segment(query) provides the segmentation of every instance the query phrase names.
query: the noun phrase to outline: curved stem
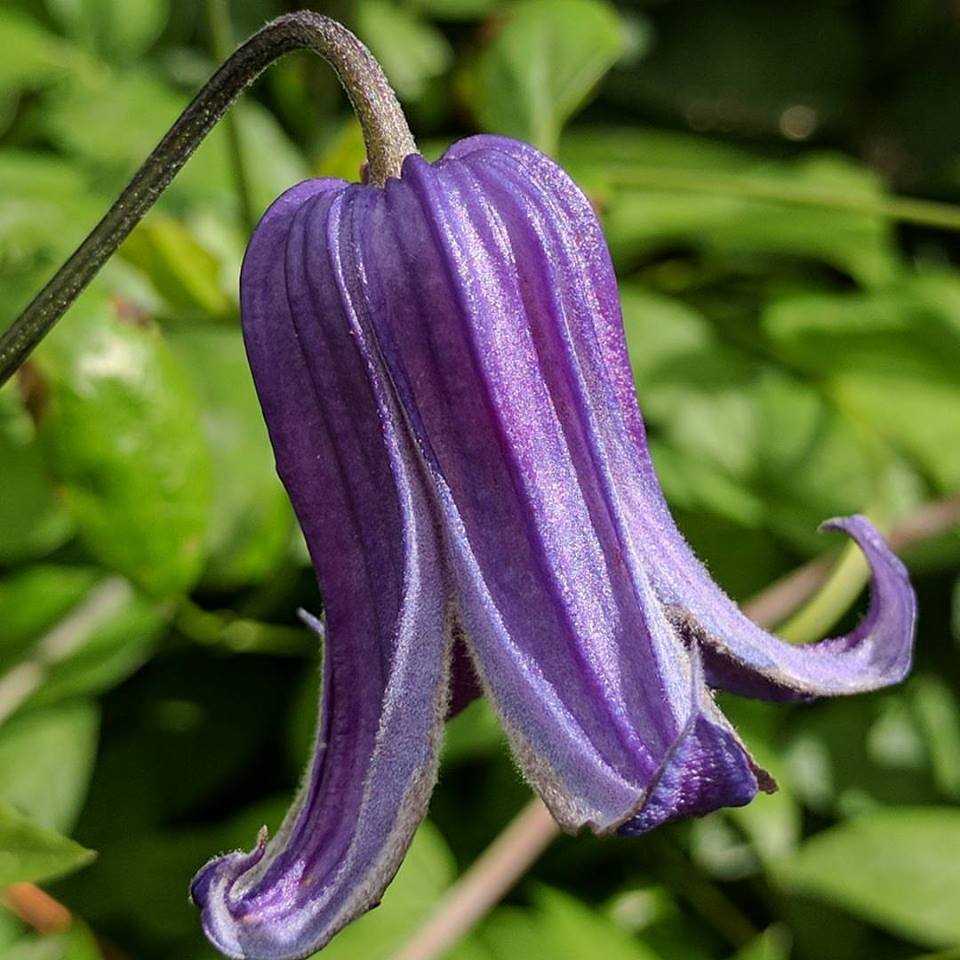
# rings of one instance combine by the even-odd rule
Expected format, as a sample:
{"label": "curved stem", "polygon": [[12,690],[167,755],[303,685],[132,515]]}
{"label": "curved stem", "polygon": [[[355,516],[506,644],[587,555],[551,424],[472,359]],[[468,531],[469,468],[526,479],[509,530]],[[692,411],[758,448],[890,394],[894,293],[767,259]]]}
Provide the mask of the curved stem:
{"label": "curved stem", "polygon": [[193,152],[242,92],[273,62],[296,49],[309,49],[321,56],[336,72],[361,123],[368,158],[369,182],[382,187],[389,177],[399,177],[403,159],[417,149],[397,99],[377,61],[357,37],[336,21],[308,10],[278,17],[252,36],[226,60],[179,117],[99,223],[0,339],[0,383],[1,387],[58,320],[158,198]]}

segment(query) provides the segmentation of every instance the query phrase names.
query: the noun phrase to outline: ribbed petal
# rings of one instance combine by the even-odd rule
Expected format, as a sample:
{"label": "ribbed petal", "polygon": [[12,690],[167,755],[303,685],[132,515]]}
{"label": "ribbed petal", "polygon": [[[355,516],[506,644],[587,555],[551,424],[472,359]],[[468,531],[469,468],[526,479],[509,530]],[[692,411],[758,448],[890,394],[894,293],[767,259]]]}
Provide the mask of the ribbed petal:
{"label": "ribbed petal", "polygon": [[432,473],[451,566],[456,574],[458,614],[482,684],[500,714],[520,765],[564,827],[609,831],[637,816],[678,763],[686,773],[689,796],[658,804],[645,827],[676,816],[746,802],[757,790],[757,776],[745,751],[713,708],[698,670],[652,589],[643,558],[625,538],[616,487],[635,478],[616,474],[594,437],[593,410],[569,342],[569,326],[584,326],[596,304],[583,298],[579,264],[569,265],[567,248],[579,244],[578,225],[565,215],[554,229],[536,222],[523,169],[512,169],[508,178],[483,163],[451,162],[431,166],[417,156],[406,160],[402,180],[389,182],[382,200],[371,206],[363,232],[368,312],[393,383]]}
{"label": "ribbed petal", "polygon": [[581,192],[558,166],[531,147],[505,138],[480,136],[457,143],[445,156],[468,164],[493,195],[511,195],[522,205],[550,253],[554,288],[566,292],[570,302],[563,331],[566,369],[577,374],[577,400],[589,414],[589,442],[608,475],[607,494],[619,519],[625,558],[639,558],[671,620],[688,640],[702,642],[708,682],[737,692],[780,699],[862,692],[899,682],[910,668],[917,604],[904,567],[862,516],[830,521],[829,528],[843,530],[856,539],[872,568],[872,597],[868,615],[852,633],[808,646],[792,646],[753,624],[723,592],[689,548],[670,515],[650,459],[625,344],[615,279],[601,229]]}
{"label": "ribbed petal", "polygon": [[250,854],[232,854],[213,861],[198,874],[191,889],[210,940],[229,957],[301,958],[320,948],[342,926],[377,902],[393,875],[425,811],[435,779],[440,735],[446,710],[452,627],[433,517],[422,469],[363,319],[352,310],[363,278],[355,232],[375,189],[316,180],[296,187],[275,203],[254,234],[243,268],[242,297],[245,341],[280,472],[301,522],[317,572],[325,604],[324,678],[315,757],[297,801],[275,838]]}
{"label": "ribbed petal", "polygon": [[480,136],[457,145],[435,166],[413,155],[384,189],[325,180],[302,184],[275,203],[255,234],[245,262],[242,285],[245,338],[279,468],[304,529],[325,599],[324,680],[316,756],[298,800],[274,841],[211,862],[192,888],[211,940],[231,957],[302,958],[379,899],[424,812],[436,772],[440,728],[448,706],[450,659],[457,656],[457,707],[474,694],[469,664],[503,720],[519,765],[564,827],[637,833],[674,819],[747,802],[759,788],[772,789],[714,703],[707,683],[762,696],[795,697],[869,689],[899,680],[909,665],[916,605],[903,568],[863,517],[829,522],[860,542],[874,571],[870,613],[851,634],[807,648],[791,647],[750,623],[709,577],[673,524],[652,468],[626,353],[615,279],[597,219],[583,195],[550,159],[515,141]]}

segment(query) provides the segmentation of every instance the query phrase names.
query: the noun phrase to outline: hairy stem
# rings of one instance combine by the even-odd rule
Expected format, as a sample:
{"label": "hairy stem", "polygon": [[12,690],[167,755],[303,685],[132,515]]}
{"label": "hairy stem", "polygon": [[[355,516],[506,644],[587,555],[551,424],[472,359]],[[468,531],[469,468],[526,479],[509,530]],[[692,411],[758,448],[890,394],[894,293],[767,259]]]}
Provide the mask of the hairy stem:
{"label": "hairy stem", "polygon": [[376,59],[350,31],[330,18],[308,11],[279,16],[251,37],[226,60],[179,117],[98,224],[0,339],[0,383],[1,387],[58,320],[159,197],[194,151],[242,92],[273,62],[296,49],[310,49],[328,62],[335,71],[349,97],[362,127],[367,154],[369,182],[382,187],[390,177],[399,177],[403,159],[416,151],[416,146],[396,97]]}

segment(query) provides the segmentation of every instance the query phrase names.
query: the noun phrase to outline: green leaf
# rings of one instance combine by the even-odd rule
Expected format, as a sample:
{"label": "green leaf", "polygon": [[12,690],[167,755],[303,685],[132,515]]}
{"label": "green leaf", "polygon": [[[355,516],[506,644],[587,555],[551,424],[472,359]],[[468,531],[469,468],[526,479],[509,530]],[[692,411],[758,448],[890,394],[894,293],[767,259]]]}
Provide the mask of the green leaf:
{"label": "green leaf", "polygon": [[574,177],[599,197],[605,232],[616,263],[625,265],[681,244],[734,264],[753,257],[765,273],[783,256],[820,262],[847,274],[867,288],[888,284],[900,274],[890,221],[883,217],[862,212],[782,203],[737,191],[737,182],[750,181],[769,196],[804,188],[847,198],[882,199],[882,186],[870,169],[835,154],[808,154],[795,161],[773,161],[700,137],[649,130],[598,130],[585,133],[573,131],[562,141],[561,160]]}
{"label": "green leaf", "polygon": [[[453,858],[442,837],[433,825],[427,822],[420,827],[396,877],[388,888],[379,907],[350,925],[329,944],[319,956],[329,960],[353,960],[359,956],[369,960],[384,960],[393,955],[404,941],[434,909],[439,898],[453,881],[456,873]],[[457,951],[452,957],[468,956]]]}
{"label": "green leaf", "polygon": [[72,46],[46,30],[34,21],[13,11],[5,10],[0,18],[0,46],[5,52],[0,61],[0,95],[23,88],[35,88],[43,86],[65,74],[71,67],[81,63],[81,58]]}
{"label": "green leaf", "polygon": [[202,431],[197,398],[178,361],[156,331],[122,319],[101,294],[87,292],[73,309],[68,319],[44,344],[36,356],[49,393],[40,433],[79,535],[92,555],[155,595],[166,595],[188,589],[200,574],[210,499],[210,462]]}
{"label": "green leaf", "polygon": [[5,185],[0,195],[0,282],[5,294],[0,300],[0,328],[4,328],[16,316],[103,213],[104,203],[91,189],[91,183],[75,165],[47,153],[5,147],[0,153],[0,181]]}
{"label": "green leaf", "polygon": [[782,864],[777,876],[789,891],[827,900],[876,925],[918,943],[934,947],[946,947],[960,944],[960,913],[950,892],[960,888],[960,810],[955,808],[904,807],[871,811],[815,836],[801,847],[795,856]]}
{"label": "green leaf", "polygon": [[886,450],[843,416],[814,387],[719,341],[705,318],[684,304],[642,291],[630,283],[624,285],[622,299],[625,327],[641,408],[656,431],[650,445],[667,497],[676,505],[690,511],[708,512],[746,527],[771,529],[804,551],[819,552],[825,546],[815,531],[823,518],[862,510],[884,493]]}
{"label": "green leaf", "polygon": [[55,497],[53,483],[35,436],[35,427],[28,413],[16,400],[12,387],[0,391],[0,461],[3,465],[3,494],[0,498],[0,564],[12,564],[43,556],[61,544],[69,537],[72,527],[71,519]]}
{"label": "green leaf", "polygon": [[55,703],[69,698],[100,693],[124,679],[145,661],[166,623],[166,609],[138,593],[120,578],[107,578],[92,589],[81,603],[51,631],[38,640],[37,649],[44,667],[44,680],[27,702],[37,706]]}
{"label": "green leaf", "polygon": [[76,701],[55,707],[32,711],[17,717],[0,727],[0,802],[8,803],[43,826],[60,831],[69,831],[73,826],[84,800],[95,757],[98,735],[98,710],[91,702]]}
{"label": "green leaf", "polygon": [[219,588],[230,588],[258,581],[272,571],[287,552],[294,518],[285,492],[276,474],[274,459],[251,378],[241,338],[235,329],[205,327],[176,330],[170,340],[201,398],[203,428],[212,459],[214,488],[217,492],[212,505],[207,541],[207,563],[203,582]]}
{"label": "green leaf", "polygon": [[0,670],[6,670],[23,656],[36,638],[49,629],[73,607],[77,605],[98,579],[97,572],[87,568],[37,565],[19,570],[0,580],[0,621],[3,625],[3,632],[0,638]]}
{"label": "green leaf", "polygon": [[933,277],[909,280],[889,292],[875,295],[799,296],[782,300],[767,310],[762,327],[784,359],[824,379],[835,402],[854,419],[864,421],[915,460],[943,490],[954,490],[960,482],[960,446],[955,441],[960,432],[960,384],[955,373],[960,363],[960,284],[951,278]]}
{"label": "green leaf", "polygon": [[9,804],[0,802],[0,888],[18,882],[44,882],[74,871],[87,864],[94,858],[95,854],[60,834],[26,817]]}
{"label": "green leaf", "polygon": [[614,9],[596,0],[524,0],[511,9],[504,24],[466,77],[470,104],[484,129],[530,142],[546,152],[555,152],[563,124],[584,102],[589,94],[625,50],[626,34]]}
{"label": "green leaf", "polygon": [[224,317],[232,305],[221,284],[220,266],[217,260],[182,223],[169,217],[155,215],[142,224],[129,236],[119,251],[120,256],[147,274],[151,283],[169,307],[171,315],[181,320],[197,314],[215,317]]}
{"label": "green leaf", "polygon": [[74,917],[68,931],[58,934],[29,934],[21,938],[4,951],[4,960],[104,960],[96,938],[85,924]]}
{"label": "green leaf", "polygon": [[[11,913],[7,911],[0,911],[0,950],[5,951],[15,942],[21,939],[25,931],[25,927],[23,923]],[[6,956],[6,952],[2,955]]]}
{"label": "green leaf", "polygon": [[548,931],[558,953],[568,956],[571,960],[585,956],[598,955],[611,960],[656,960],[655,954],[643,942],[621,930],[600,913],[573,897],[556,889],[542,887],[536,892],[535,901],[541,914],[544,931]]}
{"label": "green leaf", "polygon": [[471,703],[446,724],[442,756],[445,763],[482,757],[495,751],[504,749],[505,742],[503,729],[489,701],[482,697]]}
{"label": "green leaf", "polygon": [[[29,638],[21,634],[15,647],[3,658],[6,669],[0,680],[0,722],[26,704],[37,705],[50,704],[67,698],[99,692],[127,676],[142,663],[165,623],[165,609],[135,592],[128,582],[118,577],[109,577],[91,585],[60,619]],[[49,617],[49,608],[42,618],[20,618],[13,624],[22,634],[25,627],[37,626]],[[14,589],[13,596],[29,596],[27,591]],[[68,597],[65,591],[57,600],[58,605]]]}
{"label": "green leaf", "polygon": [[326,143],[322,152],[313,165],[313,175],[319,177],[339,178],[349,181],[356,181],[366,160],[366,153],[362,129],[356,118],[351,117],[343,122]]}
{"label": "green leaf", "polygon": [[[44,130],[58,147],[83,159],[97,174],[104,189],[119,190],[187,104],[188,98],[173,91],[163,80],[144,69],[113,72],[59,88],[49,98],[42,116]],[[248,100],[232,108],[238,127],[255,209],[262,210],[292,184],[308,176],[308,166],[273,115],[255,102]],[[210,133],[158,203],[161,208],[170,210],[189,202],[195,210],[202,207],[233,211],[236,207],[236,191],[232,177],[224,174],[231,169],[230,148],[225,129],[221,124]]]}
{"label": "green leaf", "polygon": [[121,0],[46,0],[46,7],[61,27],[91,52],[112,60],[131,61],[146,52],[163,30],[169,18],[169,0],[137,0],[136,4]]}
{"label": "green leaf", "polygon": [[452,61],[452,52],[443,34],[426,22],[418,18],[412,11],[389,0],[361,0],[356,7],[356,32],[380,62],[400,98],[406,100],[417,100],[422,96],[429,81],[445,72]]}
{"label": "green leaf", "polygon": [[730,960],[789,960],[791,953],[791,937],[788,929],[778,924],[769,927],[762,933],[736,953]]}
{"label": "green leaf", "polygon": [[925,740],[935,781],[942,794],[953,799],[960,799],[960,708],[955,694],[945,680],[932,674],[913,676],[908,688],[912,709]]}
{"label": "green leaf", "polygon": [[644,943],[619,928],[601,912],[558,890],[539,886],[534,897],[535,909],[499,908],[485,921],[480,931],[480,938],[498,960],[510,960],[521,956],[528,960],[576,960],[596,956],[611,960],[657,960],[657,955]]}

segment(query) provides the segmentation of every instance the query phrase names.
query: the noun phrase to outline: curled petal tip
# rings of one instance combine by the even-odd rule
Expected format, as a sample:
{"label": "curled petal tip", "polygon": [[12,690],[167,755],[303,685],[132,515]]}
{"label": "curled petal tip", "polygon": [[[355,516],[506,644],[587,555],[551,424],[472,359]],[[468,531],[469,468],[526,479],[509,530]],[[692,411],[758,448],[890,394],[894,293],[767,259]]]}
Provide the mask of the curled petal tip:
{"label": "curled petal tip", "polygon": [[482,687],[506,728],[520,768],[565,828],[636,834],[673,820],[745,803],[774,782],[753,760],[711,698],[707,683],[758,696],[792,699],[873,689],[899,680],[909,667],[916,603],[903,566],[864,517],[837,518],[824,525],[855,537],[872,567],[870,612],[850,634],[806,647],[792,646],[753,625],[712,580],[676,529],[653,471],[624,340],[615,276],[596,216],[582,193],[558,166],[530,146],[487,135],[462,142],[434,165],[413,154],[383,189],[328,180],[301,183],[273,205],[254,234],[243,267],[241,296],[245,343],[281,475],[303,528],[324,598],[324,622],[301,610],[303,621],[324,639],[324,682],[314,759],[297,803],[273,840],[208,863],[192,885],[208,937],[226,955],[254,960],[296,960],[321,948],[343,926],[378,902],[428,805],[453,673],[459,705]]}
{"label": "curled petal tip", "polygon": [[820,696],[856,694],[892,685],[904,679],[912,663],[917,608],[916,599],[906,568],[866,516],[854,515],[829,519],[819,526],[822,531],[842,531],[852,538],[863,551],[871,572],[870,601],[866,615],[849,633],[805,645],[791,645],[750,622],[712,583],[691,594],[700,603],[696,609],[688,612],[685,627],[704,647],[710,685],[749,695],[774,699],[801,699]]}

